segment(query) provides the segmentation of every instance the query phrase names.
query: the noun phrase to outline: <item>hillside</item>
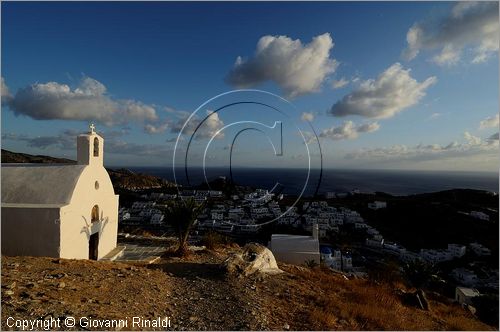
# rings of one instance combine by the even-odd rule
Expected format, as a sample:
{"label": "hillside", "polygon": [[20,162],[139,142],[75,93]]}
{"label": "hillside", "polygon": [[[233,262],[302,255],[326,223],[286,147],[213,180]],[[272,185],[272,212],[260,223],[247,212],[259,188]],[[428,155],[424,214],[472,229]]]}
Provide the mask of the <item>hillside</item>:
{"label": "hillside", "polygon": [[175,184],[167,181],[163,179],[152,175],[140,173],[135,173],[127,169],[107,169],[114,187],[123,189],[132,190],[142,189],[159,188],[166,188],[175,187]]}
{"label": "hillside", "polygon": [[2,325],[7,317],[25,318],[28,313],[34,317],[91,317],[95,319],[123,319],[138,316],[150,318],[170,316],[171,329],[182,330],[407,330],[491,330],[492,328],[480,322],[464,309],[436,295],[428,294],[431,310],[425,311],[403,304],[399,294],[404,286],[391,287],[359,279],[350,280],[342,276],[320,270],[284,264],[278,264],[285,273],[273,276],[267,275],[240,277],[226,274],[219,265],[231,251],[241,250],[237,248],[225,249],[217,251],[201,251],[191,255],[188,259],[163,258],[160,262],[146,266],[119,263],[24,257],[2,257]]}
{"label": "hillside", "polygon": [[4,163],[75,163],[75,161],[69,159],[61,158],[57,158],[48,156],[40,155],[33,155],[22,153],[13,152],[8,150],[2,149],[1,152],[1,162]]}
{"label": "hillside", "polygon": [[[106,168],[109,174],[112,182],[115,189],[122,189],[131,190],[157,188],[174,187],[175,185],[161,178],[146,174],[136,173],[126,169],[112,169]],[[2,149],[1,152],[1,162],[4,163],[62,163],[73,164],[77,161],[63,158],[58,158],[41,155],[33,155],[21,153],[18,153]]]}
{"label": "hillside", "polygon": [[[344,206],[358,211],[367,222],[378,229],[387,240],[397,242],[412,250],[418,250],[422,248],[446,248],[448,243],[461,243],[465,244],[478,241],[490,248],[496,257],[498,257],[498,216],[499,200],[498,196],[486,191],[469,189],[455,189],[438,192],[404,196],[394,196],[378,192],[374,195],[357,194],[341,199],[332,200],[331,203],[338,206]],[[472,211],[481,211],[490,216],[490,221],[486,222],[475,219],[468,215]],[[367,204],[376,200],[387,202],[387,208],[376,210],[368,209]]]}

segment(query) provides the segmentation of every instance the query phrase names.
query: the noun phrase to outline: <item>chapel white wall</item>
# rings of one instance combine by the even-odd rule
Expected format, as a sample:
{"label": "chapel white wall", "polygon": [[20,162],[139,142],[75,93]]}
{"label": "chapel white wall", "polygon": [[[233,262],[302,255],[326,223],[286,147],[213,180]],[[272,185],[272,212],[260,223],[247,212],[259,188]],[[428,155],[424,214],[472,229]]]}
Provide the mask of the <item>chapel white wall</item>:
{"label": "chapel white wall", "polygon": [[60,212],[59,208],[34,208],[6,207],[2,207],[1,234],[1,245],[2,255],[15,256],[40,256],[59,257],[60,231],[59,227],[60,221]]}
{"label": "chapel white wall", "polygon": [[306,261],[313,260],[320,264],[319,241],[312,237],[288,235],[282,236],[284,237],[278,236],[276,238],[272,237],[269,246],[276,260],[287,263],[300,265],[305,263]]}
{"label": "chapel white wall", "polygon": [[302,265],[308,261],[313,260],[318,264],[320,263],[320,254],[312,252],[281,252],[272,250],[274,256],[277,261],[297,265]]}
{"label": "chapel white wall", "polygon": [[[118,217],[118,195],[114,195],[114,190],[108,174],[104,167],[100,167],[96,166],[88,166],[81,175],[78,181],[69,205],[64,207],[61,211],[61,250],[61,258],[69,258],[88,259],[89,236],[99,231],[98,259],[100,259],[116,247],[117,241]],[[92,223],[91,218],[92,209],[94,205],[99,205],[100,221]],[[96,180],[100,186],[97,190],[95,187]]]}

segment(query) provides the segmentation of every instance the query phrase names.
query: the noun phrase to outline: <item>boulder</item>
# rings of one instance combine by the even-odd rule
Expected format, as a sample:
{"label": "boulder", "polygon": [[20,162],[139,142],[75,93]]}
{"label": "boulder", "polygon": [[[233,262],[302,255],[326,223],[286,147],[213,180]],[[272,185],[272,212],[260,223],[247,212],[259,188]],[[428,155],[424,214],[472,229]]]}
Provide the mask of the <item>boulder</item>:
{"label": "boulder", "polygon": [[426,311],[430,310],[430,305],[426,295],[424,291],[420,289],[413,292],[405,292],[404,290],[398,289],[400,290],[396,290],[396,294],[400,297],[404,305],[415,307]]}
{"label": "boulder", "polygon": [[223,263],[224,267],[228,273],[246,276],[256,273],[273,274],[283,273],[278,267],[273,254],[269,249],[262,245],[254,243],[249,243],[244,246],[242,251],[231,255]]}

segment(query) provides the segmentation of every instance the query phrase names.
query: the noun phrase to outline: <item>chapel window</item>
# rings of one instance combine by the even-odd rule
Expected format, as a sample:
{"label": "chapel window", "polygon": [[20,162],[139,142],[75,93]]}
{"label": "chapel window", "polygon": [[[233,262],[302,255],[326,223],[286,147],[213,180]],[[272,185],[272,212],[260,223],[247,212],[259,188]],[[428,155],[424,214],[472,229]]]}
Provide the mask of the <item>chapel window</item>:
{"label": "chapel window", "polygon": [[99,221],[99,209],[98,205],[94,205],[93,209],[92,207],[91,220],[92,222],[96,222]]}
{"label": "chapel window", "polygon": [[99,155],[99,141],[97,137],[95,138],[94,139],[93,152],[93,156],[96,157],[100,156]]}

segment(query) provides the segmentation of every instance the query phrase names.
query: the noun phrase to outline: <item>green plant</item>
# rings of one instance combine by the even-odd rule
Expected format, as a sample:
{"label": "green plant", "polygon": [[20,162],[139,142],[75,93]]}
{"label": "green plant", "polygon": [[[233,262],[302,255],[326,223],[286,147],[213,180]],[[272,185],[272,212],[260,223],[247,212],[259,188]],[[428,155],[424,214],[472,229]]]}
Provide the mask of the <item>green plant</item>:
{"label": "green plant", "polygon": [[419,289],[426,286],[430,282],[433,277],[435,270],[433,266],[424,262],[420,260],[415,260],[405,264],[403,267],[404,274],[413,287]]}
{"label": "green plant", "polygon": [[309,260],[306,260],[304,264],[309,268],[313,269],[314,268],[318,266],[318,263],[313,259]]}
{"label": "green plant", "polygon": [[173,226],[177,233],[179,244],[177,252],[181,257],[187,253],[187,239],[194,223],[204,207],[204,204],[199,204],[195,202],[193,198],[190,198],[185,200],[173,200],[167,203],[163,211],[165,215],[165,219]]}

